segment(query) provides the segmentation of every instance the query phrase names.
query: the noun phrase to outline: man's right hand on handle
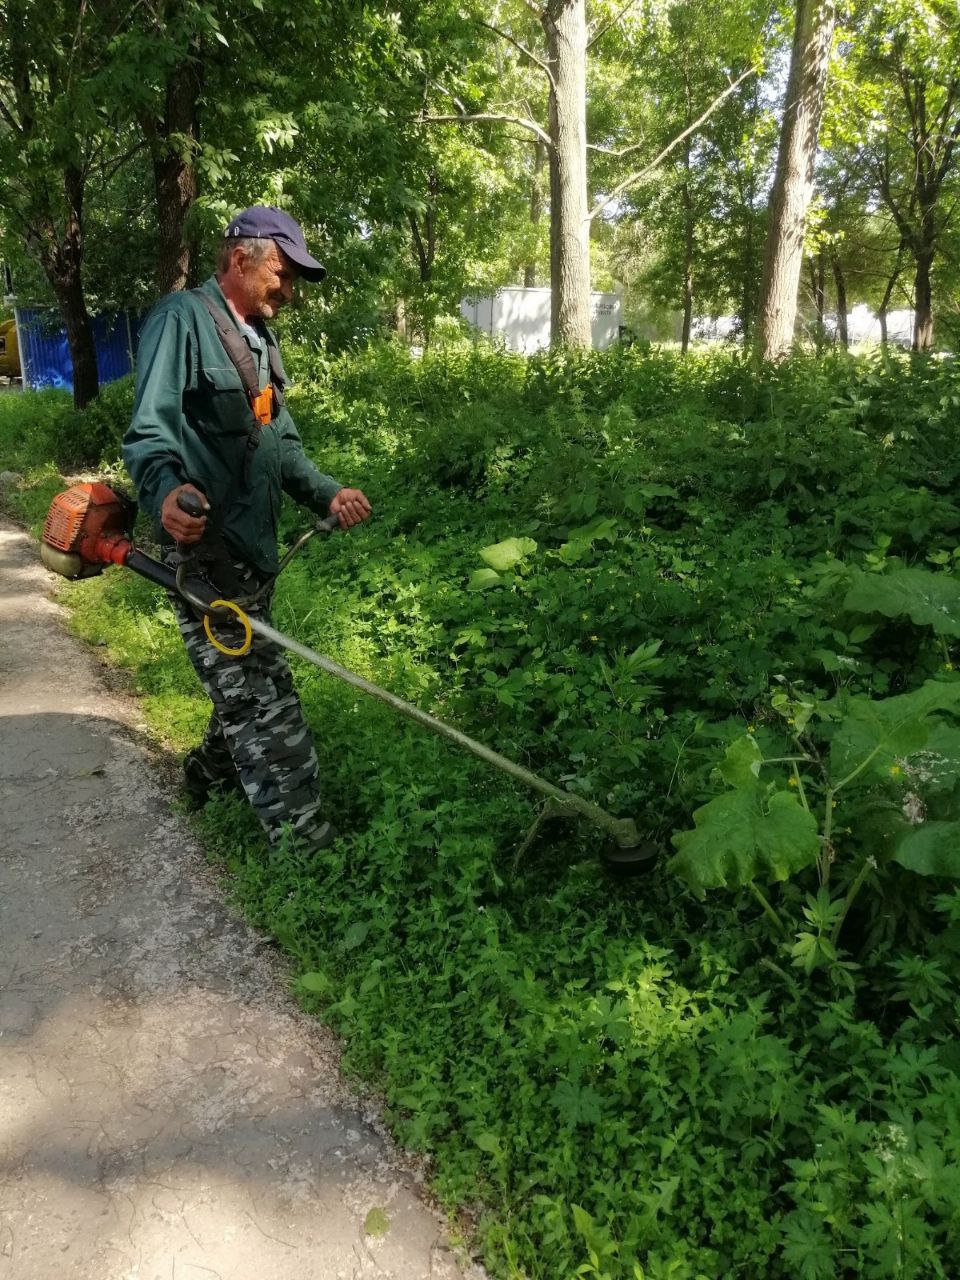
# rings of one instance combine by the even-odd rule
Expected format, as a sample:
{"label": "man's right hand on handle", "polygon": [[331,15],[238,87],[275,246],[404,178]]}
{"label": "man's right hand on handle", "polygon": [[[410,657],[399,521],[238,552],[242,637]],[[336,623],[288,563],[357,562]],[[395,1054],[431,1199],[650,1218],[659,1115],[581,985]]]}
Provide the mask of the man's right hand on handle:
{"label": "man's right hand on handle", "polygon": [[184,493],[196,494],[205,513],[211,509],[204,494],[193,485],[187,484],[171,490],[164,499],[160,511],[160,522],[163,528],[178,542],[189,545],[201,541],[205,530],[206,516],[195,517],[188,514],[178,505],[178,497]]}

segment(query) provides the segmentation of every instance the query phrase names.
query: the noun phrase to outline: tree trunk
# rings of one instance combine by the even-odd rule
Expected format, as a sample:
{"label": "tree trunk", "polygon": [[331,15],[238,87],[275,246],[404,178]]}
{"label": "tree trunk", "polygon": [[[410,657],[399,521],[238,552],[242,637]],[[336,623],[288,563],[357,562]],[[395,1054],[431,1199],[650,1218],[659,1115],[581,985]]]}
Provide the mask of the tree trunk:
{"label": "tree trunk", "polygon": [[845,278],[840,260],[831,253],[831,264],[836,294],[837,338],[845,349],[849,349],[849,333],[847,315],[847,296]]}
{"label": "tree trunk", "polygon": [[747,218],[744,238],[743,273],[740,309],[742,336],[744,348],[749,348],[753,324],[754,304],[754,272],[755,268],[754,253],[754,225],[753,204],[752,199],[747,208]]}
{"label": "tree trunk", "polygon": [[686,355],[689,349],[692,325],[693,299],[693,272],[694,226],[693,214],[688,182],[684,182],[681,197],[684,219],[684,246],[682,312],[681,354]]}
{"label": "tree trunk", "polygon": [[95,344],[89,315],[87,311],[82,284],[77,276],[72,275],[67,279],[59,279],[50,281],[56,296],[61,317],[65,326],[73,370],[73,401],[76,409],[82,409],[99,395],[99,379]]}
{"label": "tree trunk", "polygon": [[436,203],[440,190],[439,176],[436,172],[429,174],[426,207],[423,217],[423,226],[422,231],[414,211],[409,211],[408,216],[420,277],[421,284],[427,285],[431,281],[436,252]]}
{"label": "tree trunk", "polygon": [[589,235],[586,159],[586,65],[587,31],[584,0],[549,0],[542,14],[552,78],[549,97],[551,224],[551,342],[556,346],[586,349],[591,346]]}
{"label": "tree trunk", "polygon": [[[535,145],[535,157],[530,199],[530,222],[535,235],[541,221],[543,209],[543,194],[542,173],[546,158],[546,148],[544,143],[538,139]],[[524,268],[524,287],[531,288],[536,287],[537,277],[537,264],[535,249]]]}
{"label": "tree trunk", "polygon": [[[689,349],[692,324],[693,300],[693,262],[695,235],[693,201],[690,187],[691,177],[691,148],[689,137],[684,146],[684,179],[681,189],[681,203],[684,233],[682,310],[681,354],[686,355]],[[689,127],[691,117],[688,86],[685,126]]]}
{"label": "tree trunk", "polygon": [[84,178],[79,166],[67,166],[64,172],[64,190],[67,212],[63,238],[59,238],[52,223],[45,230],[42,238],[36,245],[44,271],[56,297],[61,318],[66,332],[73,370],[73,398],[76,409],[82,409],[99,394],[99,384],[96,350],[82,283]]}
{"label": "tree trunk", "polygon": [[[75,408],[82,409],[98,395],[99,384],[95,345],[82,283],[83,235],[83,210],[85,190],[85,174],[80,158],[75,157],[51,163],[48,179],[42,158],[33,176],[35,213],[23,221],[27,245],[39,262],[57,300],[60,317],[66,330],[73,371],[73,396]],[[26,10],[23,4],[9,5],[8,52],[13,93],[19,116],[20,145],[43,141],[34,111],[31,59],[26,37]],[[62,180],[65,209],[63,235],[59,231],[48,185]],[[24,160],[25,172],[31,173],[30,164]]]}
{"label": "tree trunk", "polygon": [[931,211],[922,215],[919,237],[915,252],[916,269],[914,284],[914,310],[915,314],[912,346],[915,351],[930,350],[933,345],[933,317],[931,275],[936,246],[935,230]]}
{"label": "tree trunk", "polygon": [[834,0],[798,0],[793,44],[775,179],[772,193],[760,299],[759,354],[763,360],[778,360],[788,353],[793,340],[799,279],[802,265],[805,219],[812,191],[815,158],[836,15]]}
{"label": "tree trunk", "polygon": [[902,266],[903,255],[907,247],[906,241],[901,238],[898,248],[893,271],[888,280],[878,311],[881,339],[881,345],[886,347],[888,341],[887,324],[887,316],[889,305],[896,282],[899,277]]}
{"label": "tree trunk", "polygon": [[816,318],[815,335],[815,346],[818,354],[823,350],[825,343],[825,272],[824,251],[822,247],[818,251],[816,257],[810,259],[811,291],[813,297]]}
{"label": "tree trunk", "polygon": [[197,175],[194,163],[194,152],[198,139],[198,105],[202,82],[202,66],[198,58],[191,57],[178,64],[167,81],[163,117],[159,120],[143,116],[141,122],[150,145],[155,187],[157,215],[157,284],[161,294],[188,288],[196,243],[185,235],[186,220],[198,193]]}

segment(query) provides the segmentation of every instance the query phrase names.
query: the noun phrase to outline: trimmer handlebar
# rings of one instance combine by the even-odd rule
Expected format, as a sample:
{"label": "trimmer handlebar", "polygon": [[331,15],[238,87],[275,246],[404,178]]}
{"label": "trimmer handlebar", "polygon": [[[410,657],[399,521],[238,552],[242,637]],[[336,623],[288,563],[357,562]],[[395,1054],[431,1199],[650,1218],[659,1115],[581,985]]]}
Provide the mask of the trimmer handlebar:
{"label": "trimmer handlebar", "polygon": [[[202,518],[209,510],[209,504],[204,505],[196,491],[184,489],[177,496],[177,505],[186,514],[195,518]],[[311,536],[316,533],[329,534],[339,528],[339,517],[335,514],[331,514],[316,523],[311,532]]]}

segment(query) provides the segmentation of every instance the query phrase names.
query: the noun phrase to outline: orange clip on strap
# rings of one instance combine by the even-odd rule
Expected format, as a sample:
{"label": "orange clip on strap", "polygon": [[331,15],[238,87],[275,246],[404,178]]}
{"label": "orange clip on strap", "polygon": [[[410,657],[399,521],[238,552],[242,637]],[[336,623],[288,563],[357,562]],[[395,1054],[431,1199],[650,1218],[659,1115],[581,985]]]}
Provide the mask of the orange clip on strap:
{"label": "orange clip on strap", "polygon": [[250,650],[252,642],[252,630],[248,616],[234,602],[220,599],[213,601],[209,607],[212,609],[222,607],[232,611],[236,615],[244,629],[244,642],[239,648],[232,648],[223,644],[213,635],[208,614],[204,614],[203,623],[206,636],[216,649],[228,656],[236,657],[243,656]]}
{"label": "orange clip on strap", "polygon": [[250,404],[256,418],[261,425],[267,425],[272,421],[273,397],[273,383],[269,383]]}

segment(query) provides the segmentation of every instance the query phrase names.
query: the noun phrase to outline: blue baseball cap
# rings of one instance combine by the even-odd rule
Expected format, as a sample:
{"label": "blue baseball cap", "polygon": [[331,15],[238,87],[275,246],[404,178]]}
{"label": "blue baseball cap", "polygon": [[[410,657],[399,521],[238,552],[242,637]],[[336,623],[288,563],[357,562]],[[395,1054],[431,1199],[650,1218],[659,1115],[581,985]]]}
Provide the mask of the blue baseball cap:
{"label": "blue baseball cap", "polygon": [[224,233],[225,238],[263,238],[273,240],[283,252],[296,266],[304,278],[312,282],[319,282],[325,277],[326,271],[322,264],[309,254],[301,226],[287,213],[277,207],[257,205],[246,209],[236,215],[228,225]]}

